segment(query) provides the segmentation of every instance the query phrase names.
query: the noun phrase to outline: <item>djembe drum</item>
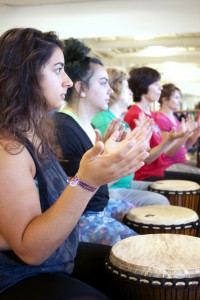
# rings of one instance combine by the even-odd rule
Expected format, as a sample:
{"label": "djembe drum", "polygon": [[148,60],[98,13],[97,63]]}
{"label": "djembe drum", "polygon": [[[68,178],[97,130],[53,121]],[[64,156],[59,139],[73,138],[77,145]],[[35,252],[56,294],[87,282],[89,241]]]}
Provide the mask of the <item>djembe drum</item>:
{"label": "djembe drum", "polygon": [[199,184],[195,182],[186,180],[159,180],[161,181],[156,181],[152,183],[149,187],[149,190],[155,192],[160,193],[166,196],[169,200],[171,205],[173,205],[187,207],[194,210],[195,211],[200,215],[200,199],[199,201],[200,188]]}
{"label": "djembe drum", "polygon": [[140,234],[165,233],[172,233],[190,235],[196,236],[199,228],[199,218],[196,212],[188,208],[178,206],[160,205],[153,205],[151,206],[145,206],[132,209],[125,215],[123,222],[132,229]]}
{"label": "djembe drum", "polygon": [[191,236],[175,234],[146,234],[127,238],[116,243],[111,249],[110,255],[105,264],[106,268],[110,275],[112,287],[115,291],[115,300],[192,300],[200,300],[200,238]]}

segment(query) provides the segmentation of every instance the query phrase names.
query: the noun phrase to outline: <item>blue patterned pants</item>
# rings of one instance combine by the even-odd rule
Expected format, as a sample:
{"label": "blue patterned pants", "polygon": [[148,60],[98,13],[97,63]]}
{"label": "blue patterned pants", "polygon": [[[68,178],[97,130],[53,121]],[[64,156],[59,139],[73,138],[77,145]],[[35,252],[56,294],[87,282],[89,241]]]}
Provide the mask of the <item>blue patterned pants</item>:
{"label": "blue patterned pants", "polygon": [[121,200],[117,200],[110,198],[107,205],[102,212],[98,212],[88,211],[81,216],[79,223],[79,241],[84,242],[90,242],[103,244],[112,246],[117,242],[123,239],[134,235],[138,235],[138,234],[121,222],[125,214],[131,209],[136,206],[126,201]]}

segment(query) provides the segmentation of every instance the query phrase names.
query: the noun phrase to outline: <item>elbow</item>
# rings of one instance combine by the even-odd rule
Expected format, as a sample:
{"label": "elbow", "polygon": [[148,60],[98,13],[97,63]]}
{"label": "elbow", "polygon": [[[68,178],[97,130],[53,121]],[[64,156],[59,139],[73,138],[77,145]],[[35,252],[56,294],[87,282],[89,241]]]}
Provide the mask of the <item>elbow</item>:
{"label": "elbow", "polygon": [[27,258],[25,263],[32,266],[38,266],[42,264],[45,260],[30,258],[28,260]]}
{"label": "elbow", "polygon": [[154,162],[155,159],[154,159],[149,156],[146,160],[145,158],[145,162],[144,160],[145,164],[149,164],[153,162]]}
{"label": "elbow", "polygon": [[177,153],[175,152],[167,152],[166,155],[168,157],[170,157],[174,155],[174,153]]}
{"label": "elbow", "polygon": [[170,157],[169,158],[173,157],[173,154],[167,154],[166,157]]}
{"label": "elbow", "polygon": [[23,262],[28,265],[34,266],[38,266],[42,264],[47,258],[41,257],[41,255],[28,254],[26,255],[17,255],[20,259]]}

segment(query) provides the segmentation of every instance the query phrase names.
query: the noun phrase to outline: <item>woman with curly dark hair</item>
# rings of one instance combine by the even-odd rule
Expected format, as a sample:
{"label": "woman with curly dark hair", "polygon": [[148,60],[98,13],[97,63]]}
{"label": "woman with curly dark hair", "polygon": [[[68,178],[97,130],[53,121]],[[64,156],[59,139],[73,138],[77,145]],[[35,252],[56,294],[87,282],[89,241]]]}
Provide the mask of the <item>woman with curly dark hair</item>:
{"label": "woman with curly dark hair", "polygon": [[[105,144],[99,140],[83,157],[76,175],[68,184],[66,175],[63,171],[55,156],[61,153],[55,142],[53,125],[49,118],[49,112],[59,108],[62,104],[68,89],[72,87],[73,83],[64,70],[63,45],[55,33],[51,32],[44,33],[38,30],[30,28],[14,28],[4,33],[0,38],[0,179],[1,183],[0,190],[0,296],[1,300],[10,299],[57,299],[109,299],[95,289],[72,277],[74,262],[78,245],[77,222],[94,193],[100,186],[130,173],[135,166],[134,159],[136,155],[133,140],[126,140],[121,143],[116,141],[119,134],[117,130]],[[143,145],[138,148],[137,157],[141,162],[147,155]]]}

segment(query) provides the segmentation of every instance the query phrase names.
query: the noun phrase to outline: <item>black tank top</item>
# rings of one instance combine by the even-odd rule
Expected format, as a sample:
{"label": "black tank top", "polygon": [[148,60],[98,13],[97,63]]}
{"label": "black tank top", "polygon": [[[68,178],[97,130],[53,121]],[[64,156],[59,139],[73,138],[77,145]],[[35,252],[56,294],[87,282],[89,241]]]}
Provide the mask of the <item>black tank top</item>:
{"label": "black tank top", "polygon": [[[17,257],[13,251],[0,251],[0,292],[1,292],[17,282],[25,278],[42,273],[53,272],[64,272],[69,274],[73,271],[74,259],[78,244],[78,230],[76,226],[67,239],[45,262],[38,266],[27,265]],[[46,210],[56,201],[67,185],[67,176],[59,164],[50,150],[48,150],[48,154],[49,159],[41,163],[38,159],[33,147],[28,141],[26,147],[33,159],[36,167],[36,174],[39,190],[40,201],[42,212]]]}

